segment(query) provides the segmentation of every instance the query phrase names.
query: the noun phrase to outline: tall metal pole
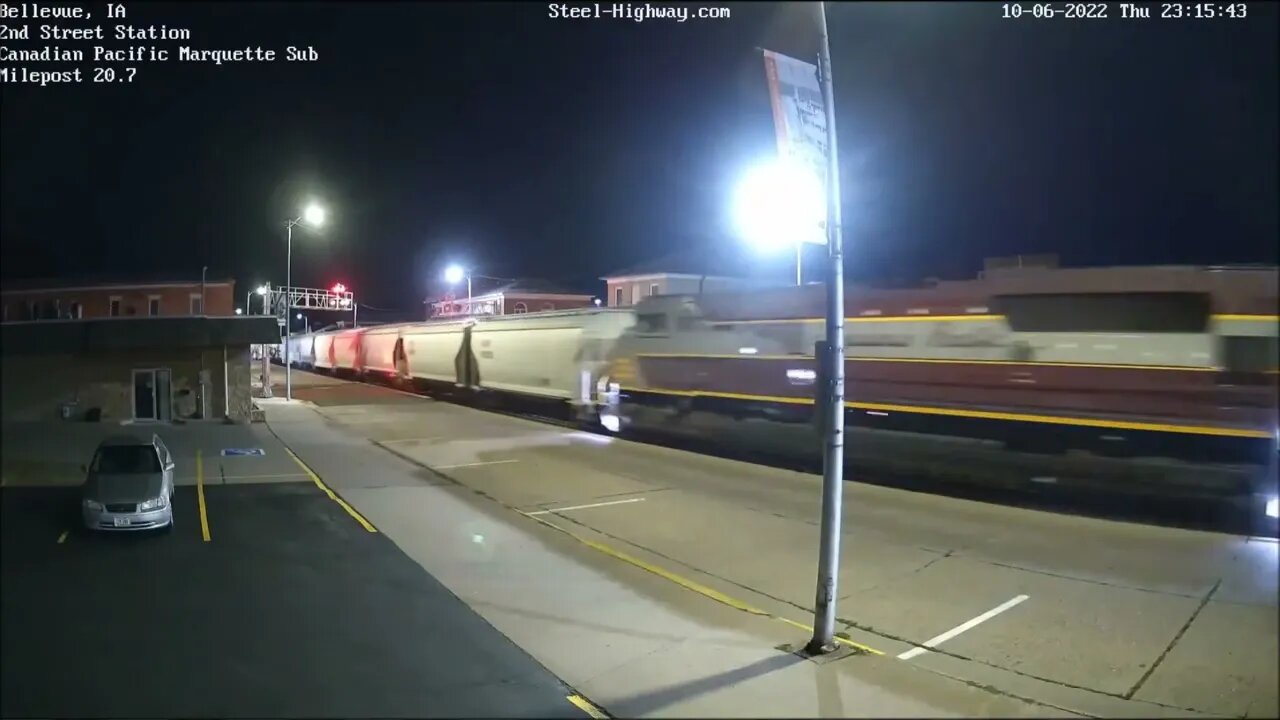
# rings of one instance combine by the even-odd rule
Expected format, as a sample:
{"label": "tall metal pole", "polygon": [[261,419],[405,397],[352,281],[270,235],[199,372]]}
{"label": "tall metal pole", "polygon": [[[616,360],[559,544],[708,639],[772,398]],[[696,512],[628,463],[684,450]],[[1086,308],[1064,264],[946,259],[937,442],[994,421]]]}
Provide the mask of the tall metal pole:
{"label": "tall metal pole", "polygon": [[291,220],[287,225],[287,251],[286,284],[282,311],[286,329],[285,357],[286,375],[286,399],[291,401],[292,397],[291,392],[291,319],[289,315],[290,310],[291,272],[291,239],[293,223]]}
{"label": "tall metal pole", "polygon": [[814,634],[807,649],[813,654],[831,651],[834,647],[834,637],[841,534],[844,442],[844,379],[845,375],[843,262],[838,154],[831,61],[824,2],[818,2],[818,24],[820,35],[820,75],[827,122],[827,243],[829,264],[826,302],[826,340],[831,356],[827,409],[830,413],[825,444],[822,494],[821,537],[815,607]]}
{"label": "tall metal pole", "polygon": [[802,273],[803,243],[796,243],[796,285],[799,286],[803,285],[802,278]]}

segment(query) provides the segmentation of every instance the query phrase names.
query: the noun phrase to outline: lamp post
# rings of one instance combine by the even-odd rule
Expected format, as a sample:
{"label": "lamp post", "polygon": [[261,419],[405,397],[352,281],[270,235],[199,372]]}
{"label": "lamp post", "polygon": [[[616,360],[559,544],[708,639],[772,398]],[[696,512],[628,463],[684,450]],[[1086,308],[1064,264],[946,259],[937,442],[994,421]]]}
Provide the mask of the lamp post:
{"label": "lamp post", "polygon": [[269,285],[262,285],[260,287],[246,291],[246,303],[244,309],[245,315],[252,315],[251,304],[251,298],[255,291],[258,295],[263,296],[263,314],[269,314],[267,308],[267,301],[266,296],[269,291]]}
{"label": "lamp post", "polygon": [[[821,170],[785,152],[779,159],[753,169],[738,187],[736,201],[739,229],[745,239],[765,250],[780,250],[796,244],[797,285],[801,284],[801,242],[825,243],[827,254],[825,313],[825,341],[819,344],[816,354],[820,370],[815,408],[824,436],[824,461],[819,552],[813,636],[805,650],[814,655],[833,651],[841,531],[844,443],[844,298],[840,195],[831,61],[824,2],[817,2],[817,24],[820,37],[818,76],[825,113],[825,166]],[[805,63],[787,58],[797,73]],[[819,177],[826,175],[825,189]],[[825,233],[818,232],[825,224]]]}
{"label": "lamp post", "polygon": [[469,315],[473,314],[472,301],[473,296],[472,291],[472,279],[477,277],[500,282],[511,280],[510,278],[501,278],[492,276],[482,275],[474,273],[469,269],[457,264],[452,264],[445,268],[444,279],[449,285],[454,285],[461,281],[465,278],[467,285],[467,311]]}
{"label": "lamp post", "polygon": [[831,57],[824,2],[818,2],[817,19],[820,38],[819,57],[819,72],[826,118],[827,146],[827,169],[826,218],[829,282],[826,297],[826,349],[829,354],[830,372],[827,409],[830,414],[826,430],[822,494],[821,535],[815,609],[814,634],[807,649],[814,654],[833,650],[841,532],[843,488],[845,359],[843,254],[838,152]]}
{"label": "lamp post", "polygon": [[471,310],[472,288],[472,276],[471,272],[459,265],[454,264],[447,267],[444,274],[445,281],[451,285],[457,284],[460,281],[465,278],[467,284],[468,312]]}
{"label": "lamp post", "polygon": [[290,304],[290,294],[292,290],[291,279],[291,248],[292,230],[295,225],[302,225],[317,228],[324,224],[325,212],[319,205],[311,204],[305,210],[302,215],[286,222],[287,238],[286,283],[283,313],[286,320],[285,364],[286,368],[286,399],[291,401],[291,331],[292,325],[288,320],[288,311]]}

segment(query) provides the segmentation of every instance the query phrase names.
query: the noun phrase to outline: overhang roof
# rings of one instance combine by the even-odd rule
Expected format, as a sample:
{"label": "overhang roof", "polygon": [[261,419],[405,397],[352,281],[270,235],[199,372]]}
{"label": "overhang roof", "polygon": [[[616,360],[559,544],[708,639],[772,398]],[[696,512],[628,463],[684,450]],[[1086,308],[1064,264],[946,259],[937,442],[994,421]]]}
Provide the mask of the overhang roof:
{"label": "overhang roof", "polygon": [[0,324],[0,352],[6,355],[89,353],[148,349],[221,347],[280,342],[280,330],[276,318],[262,316],[238,317],[126,317],[77,320],[49,320]]}

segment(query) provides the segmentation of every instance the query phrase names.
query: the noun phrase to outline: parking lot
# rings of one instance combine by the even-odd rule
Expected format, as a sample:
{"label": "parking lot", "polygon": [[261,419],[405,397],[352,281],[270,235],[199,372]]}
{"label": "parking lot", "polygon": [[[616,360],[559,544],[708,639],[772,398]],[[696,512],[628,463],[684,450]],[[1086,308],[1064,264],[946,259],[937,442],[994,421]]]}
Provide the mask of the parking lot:
{"label": "parking lot", "polygon": [[[79,530],[76,467],[89,461],[97,435],[122,429],[66,424],[35,428],[9,428],[5,436],[6,474],[0,497],[0,710],[5,717],[434,717],[438,716],[587,717],[569,698],[575,693],[458,600],[350,507],[341,503],[262,426],[189,425],[158,430],[177,459],[173,531],[105,534]],[[46,450],[52,459],[43,470],[37,459]],[[224,449],[262,453],[224,455]]]}

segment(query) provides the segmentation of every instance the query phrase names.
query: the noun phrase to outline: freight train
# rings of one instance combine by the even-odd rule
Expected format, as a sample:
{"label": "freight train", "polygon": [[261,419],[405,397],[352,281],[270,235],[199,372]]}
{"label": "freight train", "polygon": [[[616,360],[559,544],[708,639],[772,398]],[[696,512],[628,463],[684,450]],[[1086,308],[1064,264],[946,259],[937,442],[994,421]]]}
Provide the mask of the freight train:
{"label": "freight train", "polygon": [[[910,289],[849,288],[845,311],[847,456],[854,468],[876,468],[958,482],[1084,486],[1138,495],[1167,494],[1246,499],[1274,518],[1276,511],[1277,409],[1277,272],[1273,269],[1157,267],[1027,271]],[[825,377],[814,350],[823,336],[821,285],[747,292],[649,297],[632,309],[594,309],[347,329],[295,337],[293,355],[303,367],[385,377],[421,386],[502,398],[539,398],[570,407],[579,419],[613,431],[640,430],[805,457],[818,456],[821,440],[815,412]]]}

